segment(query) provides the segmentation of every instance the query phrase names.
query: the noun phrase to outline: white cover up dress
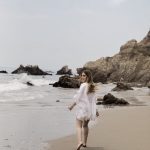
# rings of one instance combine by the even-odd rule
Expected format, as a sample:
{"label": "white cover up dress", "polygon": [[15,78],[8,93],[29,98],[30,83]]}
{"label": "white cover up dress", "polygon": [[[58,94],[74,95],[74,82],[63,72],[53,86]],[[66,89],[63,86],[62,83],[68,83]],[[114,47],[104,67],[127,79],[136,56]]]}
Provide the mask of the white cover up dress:
{"label": "white cover up dress", "polygon": [[88,90],[88,83],[82,83],[80,86],[79,90],[78,90],[76,95],[73,98],[76,104],[76,118],[79,120],[95,120],[96,116],[96,96],[95,92],[87,94]]}

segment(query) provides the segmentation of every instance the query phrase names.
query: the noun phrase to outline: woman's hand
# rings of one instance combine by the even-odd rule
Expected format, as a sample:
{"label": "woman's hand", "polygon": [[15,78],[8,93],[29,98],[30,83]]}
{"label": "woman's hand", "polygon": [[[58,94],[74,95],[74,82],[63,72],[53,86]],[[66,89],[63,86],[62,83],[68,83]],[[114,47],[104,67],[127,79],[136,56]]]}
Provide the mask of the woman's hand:
{"label": "woman's hand", "polygon": [[67,108],[71,111],[73,109],[76,104],[75,102],[70,106]]}
{"label": "woman's hand", "polygon": [[71,111],[73,108],[73,106],[69,106],[68,109]]}

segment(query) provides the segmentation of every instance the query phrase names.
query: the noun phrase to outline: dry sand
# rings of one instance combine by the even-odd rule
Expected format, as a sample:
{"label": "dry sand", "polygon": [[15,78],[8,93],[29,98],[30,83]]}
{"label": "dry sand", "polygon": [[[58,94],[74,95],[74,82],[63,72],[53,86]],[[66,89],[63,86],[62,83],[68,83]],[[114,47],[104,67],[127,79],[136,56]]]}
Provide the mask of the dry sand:
{"label": "dry sand", "polygon": [[[140,106],[136,107],[123,107],[119,108],[107,109],[105,110],[100,112],[101,116],[97,119],[98,123],[91,128],[90,131],[87,146],[89,147],[87,148],[81,148],[81,150],[83,149],[88,150],[150,150],[150,106]],[[51,141],[48,144],[48,150],[76,150],[77,141],[76,136],[77,135],[73,135],[59,139]]]}

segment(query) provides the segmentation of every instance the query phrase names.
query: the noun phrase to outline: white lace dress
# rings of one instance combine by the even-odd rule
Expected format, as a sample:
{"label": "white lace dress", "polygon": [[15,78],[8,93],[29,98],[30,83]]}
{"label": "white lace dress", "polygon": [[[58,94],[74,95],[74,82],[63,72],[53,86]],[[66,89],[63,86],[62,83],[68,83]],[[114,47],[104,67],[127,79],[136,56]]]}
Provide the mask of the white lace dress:
{"label": "white lace dress", "polygon": [[82,83],[80,86],[80,88],[77,93],[73,98],[76,103],[76,118],[79,120],[95,120],[96,116],[96,97],[95,93],[93,93],[87,94],[88,88],[88,83]]}

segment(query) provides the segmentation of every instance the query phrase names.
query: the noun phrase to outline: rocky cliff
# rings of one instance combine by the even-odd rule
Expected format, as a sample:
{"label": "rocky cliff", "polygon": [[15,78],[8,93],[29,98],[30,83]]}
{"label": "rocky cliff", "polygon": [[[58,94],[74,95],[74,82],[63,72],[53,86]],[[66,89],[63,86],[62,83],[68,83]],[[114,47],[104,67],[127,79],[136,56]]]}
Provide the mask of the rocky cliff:
{"label": "rocky cliff", "polygon": [[134,39],[129,41],[125,44],[120,47],[120,52],[112,57],[101,58],[95,61],[93,61],[87,62],[84,66],[84,68],[87,68],[94,71],[91,72],[93,72],[94,80],[96,80],[96,82],[101,81],[101,76],[105,77],[107,81],[121,81],[133,83],[140,83],[144,85],[148,85],[150,82],[150,31],[149,31],[145,38],[142,41],[138,42]]}

